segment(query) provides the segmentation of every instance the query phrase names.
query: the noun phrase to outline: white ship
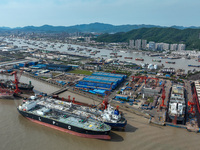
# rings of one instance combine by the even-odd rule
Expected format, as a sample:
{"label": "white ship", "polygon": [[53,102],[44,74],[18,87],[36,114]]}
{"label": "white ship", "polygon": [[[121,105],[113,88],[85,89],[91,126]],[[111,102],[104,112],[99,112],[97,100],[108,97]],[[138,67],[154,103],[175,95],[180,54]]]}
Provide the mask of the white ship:
{"label": "white ship", "polygon": [[176,116],[176,120],[178,121],[180,121],[184,122],[185,118],[186,105],[185,98],[185,90],[183,86],[179,85],[173,85],[171,91],[171,93],[169,101],[169,105],[168,114],[170,119],[174,120]]}

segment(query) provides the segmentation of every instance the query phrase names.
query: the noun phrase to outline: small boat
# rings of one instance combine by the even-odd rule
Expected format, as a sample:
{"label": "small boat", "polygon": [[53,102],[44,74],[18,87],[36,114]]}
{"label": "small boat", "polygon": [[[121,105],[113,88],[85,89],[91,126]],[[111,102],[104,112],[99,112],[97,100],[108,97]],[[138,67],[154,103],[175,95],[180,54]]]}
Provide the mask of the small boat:
{"label": "small boat", "polygon": [[200,67],[200,65],[188,65],[188,67]]}
{"label": "small boat", "polygon": [[101,57],[107,57],[107,55],[101,55]]}
{"label": "small boat", "polygon": [[166,61],[165,63],[171,64],[175,64],[175,62]]}
{"label": "small boat", "polygon": [[153,59],[151,60],[154,62],[161,62],[161,60]]}
{"label": "small boat", "polygon": [[117,53],[110,53],[110,55],[117,55]]}
{"label": "small boat", "polygon": [[132,59],[132,57],[124,57],[124,59]]}
{"label": "small boat", "polygon": [[137,58],[134,60],[139,61],[143,61],[145,60],[141,58]]}
{"label": "small boat", "polygon": [[14,91],[7,89],[0,88],[0,99],[9,98],[13,98],[14,92]]}

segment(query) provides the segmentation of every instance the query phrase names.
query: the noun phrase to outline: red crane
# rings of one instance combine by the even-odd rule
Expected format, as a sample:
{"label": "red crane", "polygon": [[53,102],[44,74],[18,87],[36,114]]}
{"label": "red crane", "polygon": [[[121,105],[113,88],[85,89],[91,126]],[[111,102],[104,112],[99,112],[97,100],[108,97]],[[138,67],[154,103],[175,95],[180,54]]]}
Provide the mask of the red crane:
{"label": "red crane", "polygon": [[156,87],[159,79],[157,78],[150,77],[144,76],[132,76],[132,80],[133,82],[135,78],[140,78],[141,80],[145,80],[145,86],[146,84],[146,80],[148,79],[152,79],[156,80]]}
{"label": "red crane", "polygon": [[[25,68],[23,67],[20,72],[19,76],[17,75],[17,71],[12,72],[11,75],[14,75],[15,80],[14,81],[13,83],[17,86],[16,87],[14,93],[17,94],[21,92],[18,86],[19,82],[20,79],[24,69]],[[27,64],[25,62],[24,66]]]}
{"label": "red crane", "polygon": [[20,78],[17,76],[17,71],[15,71],[10,74],[13,75],[14,75],[15,80],[14,81],[13,83],[17,86],[16,87],[14,93],[17,94],[21,92],[18,87],[19,81]]}
{"label": "red crane", "polygon": [[194,105],[197,105],[195,104],[197,103],[193,102],[188,101],[188,106],[190,106],[190,110],[187,112],[194,114],[195,114],[195,111],[192,109],[194,109]]}
{"label": "red crane", "polygon": [[193,90],[194,88],[193,100],[196,102],[197,108],[200,114],[200,108],[198,98],[196,91],[195,85],[194,87]]}
{"label": "red crane", "polygon": [[162,87],[162,97],[161,95],[162,100],[162,104],[159,106],[164,107],[166,107],[165,103],[164,105],[165,97],[166,97],[165,94],[165,87],[164,89],[165,84],[163,82]]}
{"label": "red crane", "polygon": [[103,108],[104,106],[104,109],[107,109],[108,101],[108,96],[110,95],[112,88],[113,83],[111,83],[109,91],[106,92],[105,95],[102,105]]}
{"label": "red crane", "polygon": [[116,70],[113,70],[111,73],[115,74],[116,72]]}

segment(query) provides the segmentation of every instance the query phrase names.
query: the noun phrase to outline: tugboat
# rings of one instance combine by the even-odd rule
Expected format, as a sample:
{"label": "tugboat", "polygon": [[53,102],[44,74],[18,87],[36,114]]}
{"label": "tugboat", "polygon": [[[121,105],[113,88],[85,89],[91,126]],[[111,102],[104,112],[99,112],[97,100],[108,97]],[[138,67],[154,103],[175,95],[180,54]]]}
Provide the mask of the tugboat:
{"label": "tugboat", "polygon": [[91,119],[91,114],[86,112],[82,107],[78,105],[74,105],[71,103],[54,99],[49,97],[42,97],[42,98],[34,96],[31,96],[29,100],[24,102],[20,105],[17,108],[20,114],[30,120],[36,123],[52,128],[75,135],[88,138],[106,139],[110,139],[109,133],[111,129],[112,128],[108,125],[92,118]]}

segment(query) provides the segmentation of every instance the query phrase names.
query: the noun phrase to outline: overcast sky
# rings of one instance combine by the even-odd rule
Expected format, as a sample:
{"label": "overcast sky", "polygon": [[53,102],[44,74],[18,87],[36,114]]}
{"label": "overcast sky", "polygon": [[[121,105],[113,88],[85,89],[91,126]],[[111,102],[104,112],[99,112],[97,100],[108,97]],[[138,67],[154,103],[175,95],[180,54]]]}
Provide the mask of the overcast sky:
{"label": "overcast sky", "polygon": [[21,27],[30,25],[39,26],[46,24],[57,26],[68,26],[80,24],[87,24],[96,22],[107,23],[115,25],[134,24],[148,24],[166,26],[178,25],[183,26],[200,26],[200,0],[0,0],[0,26],[13,27]]}

